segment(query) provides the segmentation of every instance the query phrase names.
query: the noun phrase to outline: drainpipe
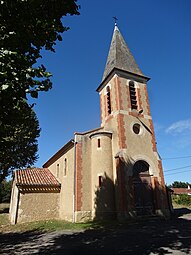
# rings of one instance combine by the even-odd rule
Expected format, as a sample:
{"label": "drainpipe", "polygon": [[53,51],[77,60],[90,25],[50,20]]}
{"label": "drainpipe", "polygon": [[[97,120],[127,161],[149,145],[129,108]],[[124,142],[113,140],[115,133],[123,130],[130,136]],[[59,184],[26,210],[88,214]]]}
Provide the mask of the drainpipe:
{"label": "drainpipe", "polygon": [[74,184],[73,189],[73,217],[72,222],[75,223],[75,202],[76,186],[76,142],[77,144],[76,139],[76,134],[75,137],[73,141],[72,141],[74,144],[74,181],[73,186]]}
{"label": "drainpipe", "polygon": [[20,195],[20,191],[18,186],[16,184],[16,188],[18,189],[17,199],[16,204],[16,209],[14,223],[12,224],[16,224],[17,223],[18,215],[19,205]]}

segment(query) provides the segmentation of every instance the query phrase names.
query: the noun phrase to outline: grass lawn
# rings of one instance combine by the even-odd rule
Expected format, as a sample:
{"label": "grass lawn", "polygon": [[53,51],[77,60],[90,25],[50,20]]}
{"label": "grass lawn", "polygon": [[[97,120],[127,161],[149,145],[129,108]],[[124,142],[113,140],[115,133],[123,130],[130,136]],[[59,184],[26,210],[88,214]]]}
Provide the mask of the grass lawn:
{"label": "grass lawn", "polygon": [[9,224],[8,216],[9,208],[9,203],[0,203],[0,229],[1,231],[1,226],[4,226]]}
{"label": "grass lawn", "polygon": [[5,214],[0,214],[0,232],[1,230],[2,225],[3,227],[7,225],[9,225],[8,214],[3,213]]}
{"label": "grass lawn", "polygon": [[[49,220],[39,221],[27,223],[19,223],[15,225],[11,225],[8,218],[8,212],[9,204],[0,204],[0,233],[5,232],[15,232],[36,231],[51,231],[68,230],[72,230],[77,231],[89,229],[110,228],[116,228],[121,227],[120,223],[116,221],[112,222],[111,221],[107,222],[103,222],[99,223],[99,222],[78,223],[72,223],[61,220]],[[182,208],[186,206],[184,206],[179,204],[179,205],[173,203],[174,208]],[[129,223],[130,222],[123,222],[123,226]],[[190,209],[189,206],[188,209]]]}
{"label": "grass lawn", "polygon": [[[72,223],[61,220],[54,220],[56,219],[50,220],[39,221],[27,223],[19,223],[15,225],[11,225],[9,221],[9,213],[8,215],[9,209],[9,204],[3,203],[4,204],[0,204],[0,232],[21,232],[38,230],[41,231],[46,231],[67,230],[76,230],[76,231],[88,229],[93,228],[99,228],[103,227],[103,224],[95,223],[96,222],[80,223]],[[111,223],[105,223],[104,226],[108,224],[111,225]]]}
{"label": "grass lawn", "polygon": [[9,208],[10,204],[8,203],[0,203],[0,214],[3,213],[8,213],[9,212]]}
{"label": "grass lawn", "polygon": [[14,225],[11,225],[8,220],[8,215],[4,214],[1,214],[0,217],[0,232],[16,232],[35,231],[50,231],[69,230],[83,230],[87,229],[92,228],[94,224],[90,222],[91,223],[74,223],[66,222],[62,220],[54,220],[56,219],[50,220],[39,221],[27,223],[22,223]]}

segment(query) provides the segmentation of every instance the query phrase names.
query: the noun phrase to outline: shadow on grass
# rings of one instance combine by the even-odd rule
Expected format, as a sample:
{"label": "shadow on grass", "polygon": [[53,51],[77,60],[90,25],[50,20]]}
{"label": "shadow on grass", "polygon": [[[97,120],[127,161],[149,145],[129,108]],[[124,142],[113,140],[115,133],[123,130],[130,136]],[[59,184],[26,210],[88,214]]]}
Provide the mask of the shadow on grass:
{"label": "shadow on grass", "polygon": [[53,255],[60,254],[67,254],[65,255],[75,254],[137,254],[146,255],[151,253],[154,254],[173,254],[174,251],[179,251],[179,254],[190,254],[191,250],[191,243],[190,239],[191,229],[191,221],[185,219],[174,217],[173,219],[167,221],[159,219],[130,224],[119,224],[115,225],[107,223],[101,224],[99,223],[95,224],[95,229],[90,229],[79,232],[71,231],[59,231],[49,232],[37,231],[37,230],[19,233],[0,233],[0,237],[1,247],[0,254],[49,254]]}
{"label": "shadow on grass", "polygon": [[9,203],[0,203],[0,214],[9,213]]}
{"label": "shadow on grass", "polygon": [[8,215],[9,211],[9,208],[2,208],[4,209],[0,209],[0,214],[2,214],[7,213]]}

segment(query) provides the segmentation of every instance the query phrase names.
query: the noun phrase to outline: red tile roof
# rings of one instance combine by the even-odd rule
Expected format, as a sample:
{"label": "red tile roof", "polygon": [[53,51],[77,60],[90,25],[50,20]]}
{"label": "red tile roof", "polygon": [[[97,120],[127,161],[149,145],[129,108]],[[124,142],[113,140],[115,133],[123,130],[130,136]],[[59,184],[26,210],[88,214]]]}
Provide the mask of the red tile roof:
{"label": "red tile roof", "polygon": [[28,168],[30,169],[16,170],[15,172],[15,176],[16,184],[19,186],[42,186],[60,187],[60,184],[53,174],[50,172],[48,168]]}
{"label": "red tile roof", "polygon": [[185,188],[172,188],[172,189],[174,192],[174,194],[189,194],[190,193],[191,195],[191,189]]}

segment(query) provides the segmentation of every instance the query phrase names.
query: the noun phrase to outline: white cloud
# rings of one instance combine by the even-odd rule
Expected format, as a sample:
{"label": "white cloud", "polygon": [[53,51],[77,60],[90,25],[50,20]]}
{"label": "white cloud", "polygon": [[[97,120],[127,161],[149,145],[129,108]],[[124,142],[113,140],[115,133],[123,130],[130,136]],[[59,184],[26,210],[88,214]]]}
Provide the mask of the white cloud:
{"label": "white cloud", "polygon": [[182,120],[174,123],[168,127],[165,131],[167,133],[169,133],[173,135],[180,134],[187,134],[191,132],[191,119],[187,119],[189,120]]}

